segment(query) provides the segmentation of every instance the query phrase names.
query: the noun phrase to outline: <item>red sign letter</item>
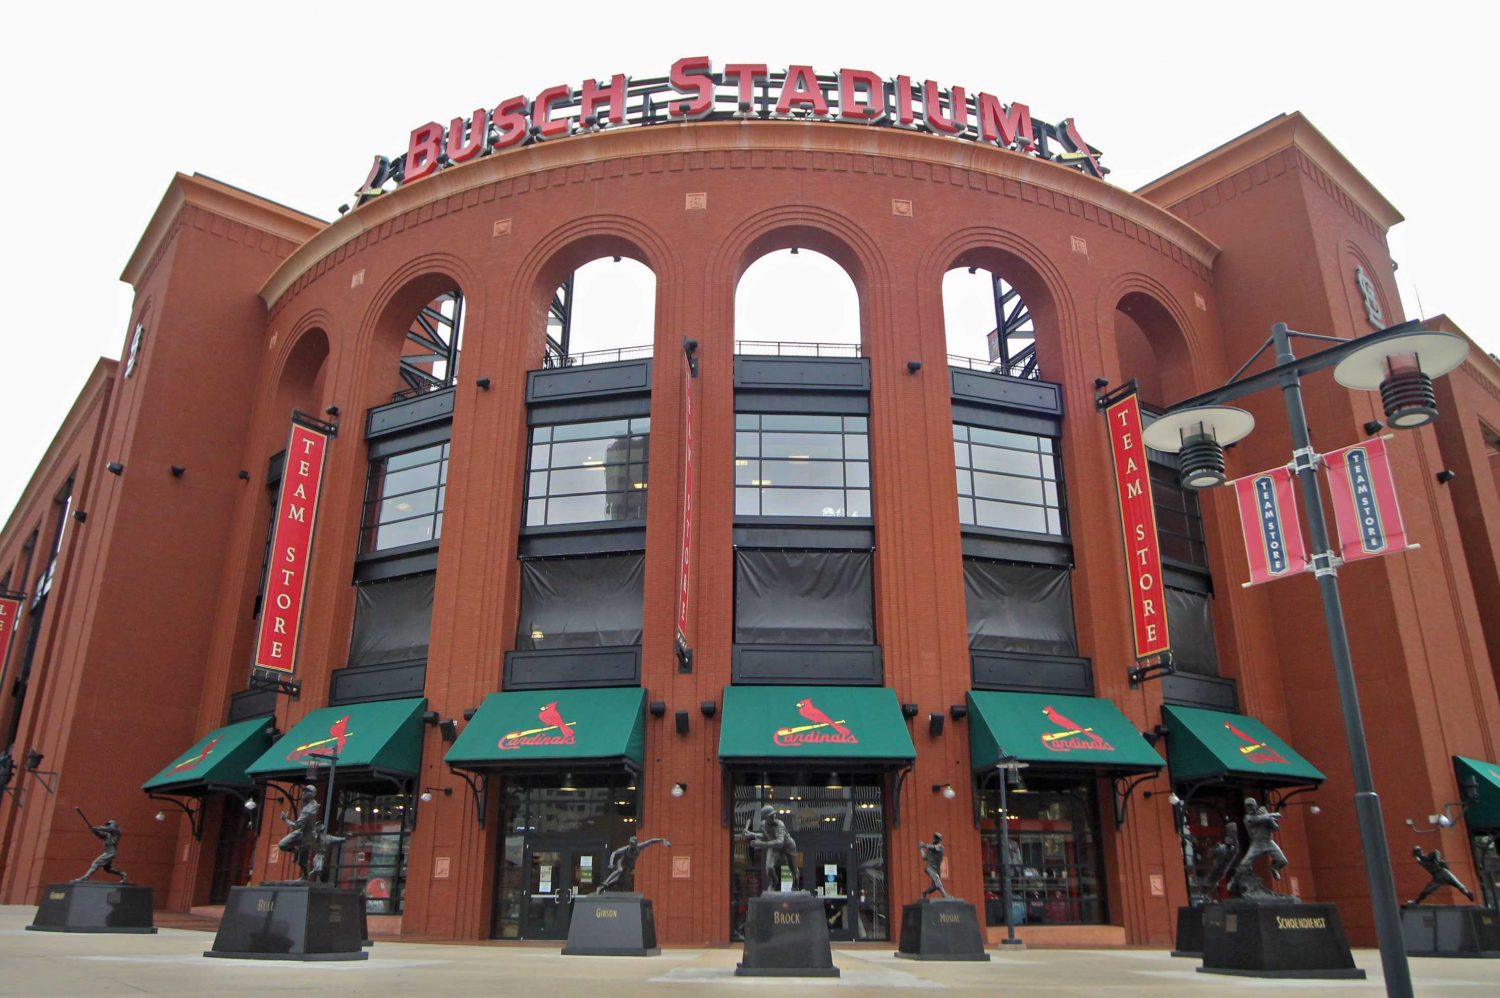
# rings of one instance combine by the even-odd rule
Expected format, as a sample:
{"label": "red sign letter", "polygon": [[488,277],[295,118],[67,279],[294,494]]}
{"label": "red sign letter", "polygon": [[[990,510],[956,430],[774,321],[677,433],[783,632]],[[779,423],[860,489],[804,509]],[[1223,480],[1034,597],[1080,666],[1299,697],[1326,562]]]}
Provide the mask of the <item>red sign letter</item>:
{"label": "red sign letter", "polygon": [[408,183],[425,177],[437,170],[443,133],[441,126],[435,122],[430,122],[412,131],[407,155],[405,161],[404,181]]}
{"label": "red sign letter", "polygon": [[793,104],[809,105],[815,114],[826,117],[829,112],[828,105],[811,66],[794,65],[788,69],[776,108],[778,115],[788,115]]}
{"label": "red sign letter", "polygon": [[522,142],[527,134],[527,122],[524,114],[530,102],[523,96],[516,96],[501,102],[494,111],[494,123],[498,132],[492,148],[502,149]]}
{"label": "red sign letter", "polygon": [[446,149],[448,161],[455,163],[462,163],[485,151],[485,143],[489,119],[487,110],[482,108],[475,111],[468,125],[467,141],[465,142],[465,120],[461,118],[452,119],[447,138]]}
{"label": "red sign letter", "polygon": [[[839,99],[840,109],[839,118],[843,120],[855,120],[874,121],[885,116],[884,80],[873,72],[861,70],[841,69],[839,75],[840,84]],[[863,101],[860,89],[863,88]]]}
{"label": "red sign letter", "polygon": [[615,74],[607,87],[599,87],[596,80],[586,79],[582,86],[579,116],[581,120],[586,121],[595,114],[595,109],[602,104],[608,106],[609,111],[605,119],[614,124],[623,124],[628,82],[624,74]]}
{"label": "red sign letter", "polygon": [[729,64],[724,67],[723,76],[726,83],[738,81],[738,104],[741,110],[748,111],[752,108],[754,86],[757,82],[765,79],[767,75],[767,66],[763,64]]}
{"label": "red sign letter", "polygon": [[672,65],[669,82],[677,92],[685,95],[691,93],[695,95],[691,101],[681,102],[669,101],[668,112],[671,117],[693,120],[705,117],[712,112],[714,103],[714,85],[710,73],[710,60],[706,56],[680,59]]}
{"label": "red sign letter", "polygon": [[1007,147],[1018,145],[1023,149],[1030,149],[1035,145],[1031,119],[1028,106],[1020,103],[1013,103],[1003,109],[998,99],[987,93],[981,93],[976,100],[981,140]]}
{"label": "red sign letter", "polygon": [[566,85],[559,85],[545,90],[538,95],[533,105],[531,117],[534,127],[538,129],[538,137],[542,139],[564,136],[570,133],[572,124],[568,119],[551,120],[550,115],[553,105],[571,97],[571,88]]}

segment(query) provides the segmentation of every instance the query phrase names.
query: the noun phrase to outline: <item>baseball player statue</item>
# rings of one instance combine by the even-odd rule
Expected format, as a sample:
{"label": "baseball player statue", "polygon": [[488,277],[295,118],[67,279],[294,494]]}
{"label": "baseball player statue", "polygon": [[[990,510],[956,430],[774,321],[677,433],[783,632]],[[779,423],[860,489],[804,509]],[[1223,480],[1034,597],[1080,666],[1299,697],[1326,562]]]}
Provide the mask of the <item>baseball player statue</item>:
{"label": "baseball player statue", "polygon": [[93,860],[86,873],[75,879],[72,883],[81,883],[89,880],[96,871],[102,870],[118,877],[121,883],[128,883],[128,875],[123,871],[114,867],[113,862],[117,855],[119,842],[122,834],[119,826],[114,819],[107,820],[104,824],[96,826],[88,822],[81,809],[75,808],[88,826],[92,834],[101,839],[105,846],[99,856]]}
{"label": "baseball player statue", "polygon": [[926,900],[935,892],[943,898],[952,898],[951,894],[946,890],[941,875],[944,852],[941,833],[935,832],[931,843],[919,841],[918,846],[925,873],[931,884],[922,891],[922,900]]}
{"label": "baseball player statue", "polygon": [[742,833],[752,850],[763,849],[763,893],[771,893],[780,882],[781,866],[790,868],[792,889],[799,890],[800,876],[796,858],[797,847],[785,824],[778,818],[776,808],[768,804],[760,809],[760,830],[753,830],[751,821],[747,821]]}
{"label": "baseball player statue", "polygon": [[610,869],[608,874],[594,893],[599,894],[614,888],[622,881],[629,877],[633,885],[634,871],[640,852],[654,844],[660,843],[671,849],[671,842],[664,838],[652,838],[639,842],[636,836],[630,836],[627,844],[611,852],[608,860]]}
{"label": "baseball player statue", "polygon": [[1420,846],[1413,847],[1413,855],[1419,865],[1429,874],[1431,879],[1415,899],[1407,903],[1413,906],[1420,905],[1432,894],[1444,887],[1451,887],[1464,895],[1472,902],[1476,900],[1475,895],[1451,872],[1448,862],[1442,858],[1440,851],[1424,852]]}

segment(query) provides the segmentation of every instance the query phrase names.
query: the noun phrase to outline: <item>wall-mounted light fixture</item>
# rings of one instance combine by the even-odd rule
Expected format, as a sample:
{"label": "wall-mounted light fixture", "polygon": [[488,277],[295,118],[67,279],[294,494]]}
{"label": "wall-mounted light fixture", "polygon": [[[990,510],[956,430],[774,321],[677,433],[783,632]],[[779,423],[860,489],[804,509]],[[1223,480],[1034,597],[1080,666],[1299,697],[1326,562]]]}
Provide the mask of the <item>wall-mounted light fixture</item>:
{"label": "wall-mounted light fixture", "polygon": [[648,709],[651,716],[658,719],[664,717],[666,712],[666,705],[665,701],[655,700],[650,702]]}
{"label": "wall-mounted light fixture", "polygon": [[113,475],[118,476],[122,475],[125,469],[123,464],[118,462],[110,462],[106,464],[106,470]]}
{"label": "wall-mounted light fixture", "polygon": [[1384,424],[1379,420],[1371,420],[1364,423],[1362,428],[1366,434],[1372,436],[1381,432],[1384,428]]}
{"label": "wall-mounted light fixture", "polygon": [[453,792],[452,787],[438,787],[426,786],[418,799],[424,803],[431,802],[435,793],[440,793],[446,796],[451,796]]}
{"label": "wall-mounted light fixture", "polygon": [[476,386],[482,390],[486,391],[490,390],[491,383],[491,379],[487,377],[482,377],[475,380]]}
{"label": "wall-mounted light fixture", "polygon": [[237,477],[241,480],[247,482],[251,480],[251,476],[248,470],[241,469],[238,473]]}
{"label": "wall-mounted light fixture", "polygon": [[950,717],[956,721],[964,719],[967,716],[968,710],[967,706],[963,704],[950,705],[949,712]]}
{"label": "wall-mounted light fixture", "polygon": [[684,710],[679,710],[675,712],[674,720],[676,733],[679,735],[688,735],[690,728],[690,717],[688,711]]}
{"label": "wall-mounted light fixture", "polygon": [[939,737],[943,733],[946,717],[941,713],[937,712],[929,713],[929,737]]}
{"label": "wall-mounted light fixture", "polygon": [[1458,473],[1450,469],[1444,469],[1436,473],[1435,478],[1439,484],[1446,484],[1458,477]]}
{"label": "wall-mounted light fixture", "polygon": [[451,718],[440,721],[438,725],[439,730],[442,741],[450,744],[456,741],[458,730],[458,723],[456,719]]}
{"label": "wall-mounted light fixture", "polygon": [[325,414],[331,417],[336,418],[340,415],[340,407],[336,405],[330,405],[325,410]]}
{"label": "wall-mounted light fixture", "polygon": [[680,798],[685,795],[687,788],[687,784],[682,782],[676,782],[671,789],[671,795],[675,798]]}
{"label": "wall-mounted light fixture", "polygon": [[72,515],[75,520],[80,523],[86,522],[88,517],[88,512],[81,510],[75,510]]}
{"label": "wall-mounted light fixture", "polygon": [[178,478],[182,477],[185,473],[186,469],[184,466],[174,465],[170,465],[170,471],[173,477]]}
{"label": "wall-mounted light fixture", "polygon": [[711,718],[715,716],[717,712],[717,705],[716,701],[710,700],[700,702],[700,713],[706,718]]}
{"label": "wall-mounted light fixture", "polygon": [[915,703],[901,703],[901,713],[904,718],[909,719],[916,717],[919,713],[919,705]]}
{"label": "wall-mounted light fixture", "polygon": [[907,369],[910,374],[914,374],[921,370],[922,366],[922,362],[918,360],[909,360],[907,363]]}
{"label": "wall-mounted light fixture", "polygon": [[931,791],[936,794],[941,794],[945,799],[952,800],[957,796],[957,792],[951,784],[934,784]]}

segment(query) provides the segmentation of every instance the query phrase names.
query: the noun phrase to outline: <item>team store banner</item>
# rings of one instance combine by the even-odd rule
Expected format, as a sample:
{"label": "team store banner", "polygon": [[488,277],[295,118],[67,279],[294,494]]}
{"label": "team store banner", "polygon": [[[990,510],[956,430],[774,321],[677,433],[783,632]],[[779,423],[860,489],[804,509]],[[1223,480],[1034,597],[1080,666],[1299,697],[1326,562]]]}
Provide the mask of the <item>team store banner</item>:
{"label": "team store banner", "polygon": [[255,667],[291,675],[295,670],[297,644],[306,586],[306,576],[328,441],[335,434],[335,427],[294,412],[274,521],[274,531],[263,601]]}
{"label": "team store banner", "polygon": [[1303,572],[1308,566],[1306,549],[1300,528],[1292,473],[1288,467],[1279,467],[1229,482],[1235,493],[1250,572],[1250,580],[1245,586],[1255,585]]}
{"label": "team store banner", "polygon": [[1385,438],[1376,438],[1369,441],[1330,452],[1323,456],[1339,539],[1340,557],[1346,562],[1400,552],[1418,545],[1409,543],[1401,516]]}
{"label": "team store banner", "polygon": [[1140,660],[1170,652],[1170,644],[1163,579],[1148,458],[1142,436],[1142,421],[1137,395],[1132,391],[1105,408],[1114,467],[1126,554],[1136,658]]}
{"label": "team store banner", "polygon": [[9,644],[16,627],[25,599],[24,595],[18,593],[0,592],[0,675],[4,674],[8,659]]}

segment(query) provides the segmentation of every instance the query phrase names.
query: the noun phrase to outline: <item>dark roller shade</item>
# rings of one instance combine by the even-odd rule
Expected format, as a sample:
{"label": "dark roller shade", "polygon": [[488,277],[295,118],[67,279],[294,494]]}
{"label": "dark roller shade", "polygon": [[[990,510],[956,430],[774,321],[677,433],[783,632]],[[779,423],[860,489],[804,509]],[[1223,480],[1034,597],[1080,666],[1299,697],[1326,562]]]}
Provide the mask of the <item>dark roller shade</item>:
{"label": "dark roller shade", "polygon": [[1165,591],[1167,605],[1169,629],[1173,659],[1180,671],[1207,676],[1218,676],[1218,665],[1210,614],[1210,601],[1208,596],[1168,587]]}
{"label": "dark roller shade", "polygon": [[874,645],[872,555],[866,551],[741,550],[736,551],[735,641],[739,643]]}
{"label": "dark roller shade", "polygon": [[428,654],[431,619],[435,589],[435,574],[425,573],[391,581],[363,584],[356,587],[356,610],[348,663],[352,667],[425,660]]}
{"label": "dark roller shade", "polygon": [[1021,652],[1075,656],[1077,649],[1069,570],[1055,567],[1016,564],[972,558],[964,560],[965,588],[970,647],[977,650]]}
{"label": "dark roller shade", "polygon": [[636,553],[603,557],[533,559],[522,562],[522,596],[516,648],[520,651],[640,645],[643,622],[644,553]]}

